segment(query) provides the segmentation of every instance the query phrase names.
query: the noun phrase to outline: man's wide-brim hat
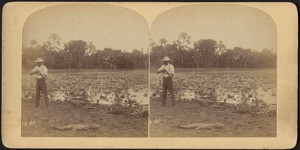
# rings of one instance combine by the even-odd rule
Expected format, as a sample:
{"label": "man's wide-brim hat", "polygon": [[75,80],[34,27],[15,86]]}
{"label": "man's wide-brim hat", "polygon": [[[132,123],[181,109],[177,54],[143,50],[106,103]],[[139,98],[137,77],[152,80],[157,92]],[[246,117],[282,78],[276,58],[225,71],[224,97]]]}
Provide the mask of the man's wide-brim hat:
{"label": "man's wide-brim hat", "polygon": [[44,62],[45,61],[41,58],[37,58],[35,61],[36,63],[40,62]]}
{"label": "man's wide-brim hat", "polygon": [[164,61],[171,61],[171,59],[167,56],[166,56],[161,60]]}

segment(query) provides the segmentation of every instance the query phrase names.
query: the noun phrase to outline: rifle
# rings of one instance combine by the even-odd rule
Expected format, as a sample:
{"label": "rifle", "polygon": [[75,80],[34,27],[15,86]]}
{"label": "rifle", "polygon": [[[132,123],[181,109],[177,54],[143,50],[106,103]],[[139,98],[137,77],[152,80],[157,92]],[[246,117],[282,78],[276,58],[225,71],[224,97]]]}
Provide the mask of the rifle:
{"label": "rifle", "polygon": [[[174,75],[167,70],[165,68],[164,70],[172,79]],[[169,64],[169,68],[170,70],[170,66]]]}
{"label": "rifle", "polygon": [[43,78],[47,78],[40,72],[41,71],[37,69],[36,71],[39,76],[40,74]]}

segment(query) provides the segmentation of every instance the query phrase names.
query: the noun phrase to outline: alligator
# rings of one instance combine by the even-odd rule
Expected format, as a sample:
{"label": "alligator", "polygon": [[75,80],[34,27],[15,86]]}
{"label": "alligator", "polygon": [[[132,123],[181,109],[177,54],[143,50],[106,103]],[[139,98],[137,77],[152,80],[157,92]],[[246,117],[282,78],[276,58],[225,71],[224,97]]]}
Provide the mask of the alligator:
{"label": "alligator", "polygon": [[175,125],[176,128],[183,129],[198,129],[196,130],[208,129],[213,130],[217,129],[221,129],[224,125],[225,124],[218,123],[214,124],[200,123],[192,123],[194,124],[184,125]]}

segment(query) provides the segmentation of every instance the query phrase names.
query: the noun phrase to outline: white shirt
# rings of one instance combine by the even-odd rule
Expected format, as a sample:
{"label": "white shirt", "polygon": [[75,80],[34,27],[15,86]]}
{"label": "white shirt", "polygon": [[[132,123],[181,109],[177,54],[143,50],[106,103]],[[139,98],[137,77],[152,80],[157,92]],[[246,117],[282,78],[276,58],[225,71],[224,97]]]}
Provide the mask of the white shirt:
{"label": "white shirt", "polygon": [[[158,71],[162,71],[164,69],[168,71],[170,73],[174,75],[174,66],[171,64],[164,65],[166,64],[162,65],[158,70]],[[163,77],[170,77],[170,75],[166,72],[164,72],[163,75]]]}
{"label": "white shirt", "polygon": [[[47,67],[43,65],[39,66],[35,66],[35,67],[31,72],[31,73],[35,74],[36,78],[38,79],[47,78]],[[37,71],[39,72],[36,72]]]}

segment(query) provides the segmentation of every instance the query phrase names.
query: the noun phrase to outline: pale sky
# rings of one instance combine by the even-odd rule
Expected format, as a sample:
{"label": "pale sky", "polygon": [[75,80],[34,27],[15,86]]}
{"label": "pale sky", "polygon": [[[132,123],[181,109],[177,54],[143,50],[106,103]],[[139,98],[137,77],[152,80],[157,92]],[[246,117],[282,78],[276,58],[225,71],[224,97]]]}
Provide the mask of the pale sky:
{"label": "pale sky", "polygon": [[136,49],[140,50],[143,48],[145,52],[149,44],[149,28],[144,18],[137,13],[126,8],[108,5],[73,5],[62,5],[50,7],[40,10],[31,15],[26,22],[23,29],[23,42],[27,42],[31,40],[35,40],[40,44],[48,40],[50,33],[58,34],[62,39],[62,43],[66,43],[71,40],[83,40],[87,42],[93,42],[98,50],[107,47],[115,49],[119,49],[129,51]]}
{"label": "pale sky", "polygon": [[[40,44],[48,40],[50,34],[53,33],[57,34],[62,38],[61,42],[65,43],[71,40],[83,40],[87,42],[93,42],[98,50],[106,47],[130,51],[133,49],[146,50],[149,46],[149,28],[144,18],[137,13],[129,9],[116,6],[99,4],[100,5],[92,5],[86,4],[74,5],[70,4],[68,5],[62,5],[54,6],[39,10],[30,16],[24,25],[23,34],[23,42],[27,42],[31,40],[35,40]],[[222,40],[225,45],[229,48],[236,46],[253,49],[260,51],[264,48],[273,49],[275,52],[277,47],[276,34],[276,28],[272,18],[263,12],[255,8],[238,5],[217,5],[197,4],[177,7],[164,12],[156,18],[150,28],[150,32],[152,40],[157,43],[161,38],[165,38],[170,43],[177,39],[181,31],[190,34],[192,43],[200,39],[213,39],[217,41]]]}
{"label": "pale sky", "polygon": [[187,32],[191,37],[191,43],[200,39],[213,39],[217,41],[222,40],[225,45],[229,48],[232,48],[236,46],[253,49],[260,51],[264,48],[272,49],[276,53],[277,36],[275,24],[272,18],[265,13],[255,8],[238,5],[223,5],[196,5],[182,6],[168,10],[157,17],[154,21],[151,27],[151,36],[153,41],[157,43],[161,38],[165,38],[170,43],[177,39],[181,32]]}

